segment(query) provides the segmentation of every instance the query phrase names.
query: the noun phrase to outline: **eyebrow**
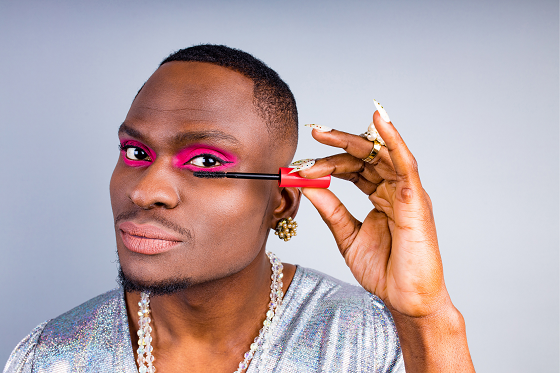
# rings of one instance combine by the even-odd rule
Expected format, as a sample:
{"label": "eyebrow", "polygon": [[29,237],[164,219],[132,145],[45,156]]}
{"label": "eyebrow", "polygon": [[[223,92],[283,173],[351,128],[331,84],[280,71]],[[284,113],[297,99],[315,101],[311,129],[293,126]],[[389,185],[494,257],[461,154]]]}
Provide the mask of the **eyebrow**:
{"label": "eyebrow", "polygon": [[[194,131],[180,132],[176,134],[171,141],[177,145],[204,140],[212,140],[220,142],[225,142],[235,146],[240,144],[239,140],[233,136],[224,132],[215,130],[208,131]],[[119,128],[118,132],[119,134],[123,133],[141,140],[145,141],[146,137],[139,131],[128,126],[124,121]]]}

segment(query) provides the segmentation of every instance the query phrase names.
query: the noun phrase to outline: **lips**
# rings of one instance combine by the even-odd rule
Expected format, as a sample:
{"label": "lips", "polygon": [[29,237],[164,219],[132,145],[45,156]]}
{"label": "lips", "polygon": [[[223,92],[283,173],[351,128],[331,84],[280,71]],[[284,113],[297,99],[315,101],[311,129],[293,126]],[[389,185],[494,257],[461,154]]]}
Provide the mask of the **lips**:
{"label": "lips", "polygon": [[165,231],[153,225],[142,224],[140,225],[128,221],[119,224],[118,228],[119,228],[124,245],[131,251],[143,254],[152,255],[162,253],[169,250],[174,246],[180,243],[182,240],[176,236]]}

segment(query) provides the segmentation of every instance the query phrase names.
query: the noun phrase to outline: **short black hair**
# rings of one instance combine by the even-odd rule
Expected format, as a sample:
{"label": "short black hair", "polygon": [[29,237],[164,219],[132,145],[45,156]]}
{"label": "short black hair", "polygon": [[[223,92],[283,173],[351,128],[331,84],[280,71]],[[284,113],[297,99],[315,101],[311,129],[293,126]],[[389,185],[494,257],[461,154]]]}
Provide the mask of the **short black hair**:
{"label": "short black hair", "polygon": [[277,73],[260,60],[246,52],[223,45],[203,44],[179,50],[173,53],[161,62],[160,67],[164,64],[172,61],[195,62],[204,62],[222,66],[237,72],[252,80],[254,84],[253,93],[253,101],[258,113],[264,120],[272,139],[286,141],[296,149],[298,138],[298,115],[295,99],[288,85],[281,79]]}

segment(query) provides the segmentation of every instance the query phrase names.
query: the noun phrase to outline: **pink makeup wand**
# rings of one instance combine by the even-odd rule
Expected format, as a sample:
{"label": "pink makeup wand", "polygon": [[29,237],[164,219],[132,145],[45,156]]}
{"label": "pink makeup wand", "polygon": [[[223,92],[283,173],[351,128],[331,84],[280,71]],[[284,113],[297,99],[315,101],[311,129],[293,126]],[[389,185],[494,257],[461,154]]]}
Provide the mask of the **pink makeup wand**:
{"label": "pink makeup wand", "polygon": [[280,187],[301,187],[324,188],[328,188],[331,180],[331,174],[320,178],[312,179],[303,178],[297,173],[289,173],[294,169],[281,167],[278,174],[232,172],[223,172],[201,171],[197,171],[193,172],[193,176],[201,178],[228,178],[247,179],[270,180],[277,180]]}

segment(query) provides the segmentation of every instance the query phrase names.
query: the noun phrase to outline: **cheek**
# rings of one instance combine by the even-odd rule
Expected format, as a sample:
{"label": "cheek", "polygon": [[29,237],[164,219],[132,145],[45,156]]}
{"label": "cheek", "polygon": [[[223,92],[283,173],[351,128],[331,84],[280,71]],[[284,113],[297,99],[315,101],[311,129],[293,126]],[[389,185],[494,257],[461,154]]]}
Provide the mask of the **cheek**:
{"label": "cheek", "polygon": [[117,198],[117,193],[119,181],[118,170],[119,165],[117,164],[115,167],[111,176],[109,188],[110,190],[110,195],[111,203],[113,206],[116,196]]}
{"label": "cheek", "polygon": [[113,210],[113,214],[116,215],[118,211],[117,211],[116,207],[120,205],[122,202],[127,200],[126,192],[127,182],[130,182],[131,179],[127,172],[130,168],[119,161],[115,167],[111,177],[109,186],[111,203]]}
{"label": "cheek", "polygon": [[[205,211],[195,219],[196,223],[195,233],[197,244],[208,254],[231,257],[233,262],[244,257],[254,257],[261,247],[268,228],[266,217],[268,202],[269,188],[253,188],[250,184],[256,181],[249,181],[234,180],[235,183],[244,184],[233,188],[223,188],[214,193],[207,191],[197,199],[193,207],[193,211]],[[255,183],[266,183],[261,180]]]}

